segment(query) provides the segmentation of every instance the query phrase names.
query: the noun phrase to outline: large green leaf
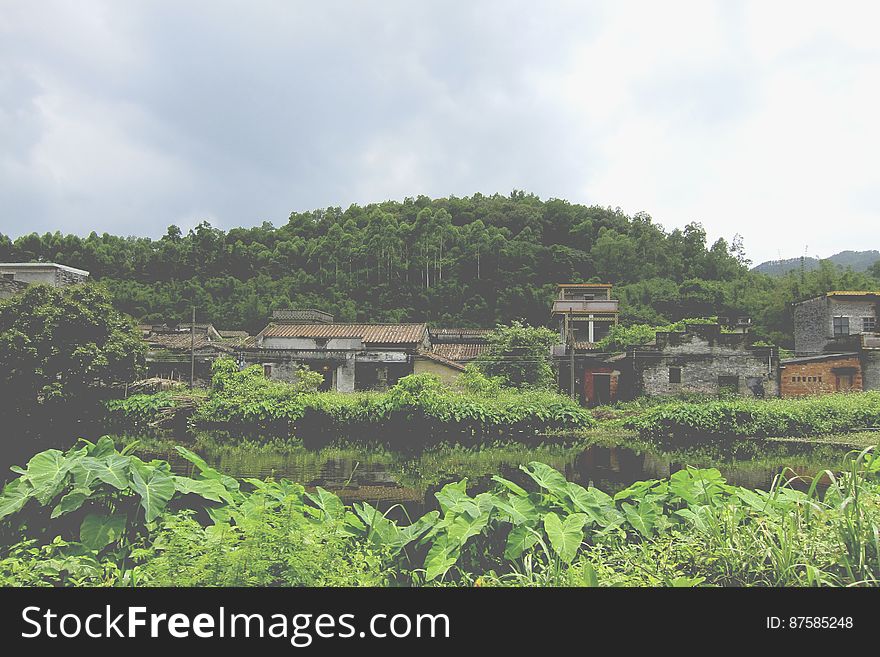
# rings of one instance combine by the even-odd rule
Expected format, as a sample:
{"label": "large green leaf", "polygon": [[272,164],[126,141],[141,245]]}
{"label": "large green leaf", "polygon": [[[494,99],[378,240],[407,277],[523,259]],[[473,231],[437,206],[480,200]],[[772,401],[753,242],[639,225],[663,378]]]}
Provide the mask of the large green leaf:
{"label": "large green leaf", "polygon": [[370,539],[375,543],[389,546],[396,549],[400,549],[410,541],[408,537],[395,523],[388,519],[377,509],[365,502],[360,504],[355,504],[353,508],[363,521],[368,529]]}
{"label": "large green leaf", "polygon": [[554,551],[563,562],[570,563],[576,554],[584,538],[583,528],[587,520],[587,515],[578,513],[568,515],[563,522],[556,513],[551,512],[544,516],[544,527]]}
{"label": "large green leaf", "polygon": [[237,479],[221,473],[207,464],[201,457],[185,447],[179,446],[175,446],[175,450],[184,458],[195,465],[202,479],[218,479],[233,495],[239,490],[240,484]]}
{"label": "large green leaf", "polygon": [[468,514],[456,514],[447,528],[447,534],[452,542],[462,546],[466,543],[468,539],[479,534],[487,524],[489,519],[488,513],[472,519]]}
{"label": "large green leaf", "polygon": [[525,551],[533,547],[538,541],[539,537],[536,531],[527,525],[523,524],[513,528],[508,535],[507,541],[504,554],[505,558],[512,560],[518,559]]}
{"label": "large green leaf", "polygon": [[17,512],[25,505],[27,501],[32,495],[33,489],[29,482],[23,477],[9,482],[3,489],[2,494],[0,494],[0,519]]}
{"label": "large green leaf", "polygon": [[320,510],[323,514],[324,519],[328,520],[342,517],[344,514],[344,506],[338,496],[318,486],[314,493],[306,493],[306,495]]}
{"label": "large green leaf", "polygon": [[92,493],[89,489],[76,488],[71,491],[62,497],[58,505],[53,510],[51,514],[51,518],[55,518],[65,514],[79,509]]}
{"label": "large green leaf", "polygon": [[149,523],[160,515],[174,494],[175,490],[174,477],[165,469],[153,464],[144,463],[138,459],[134,458],[131,463],[131,487],[141,496],[141,505],[145,511],[145,520]]}
{"label": "large green leaf", "polygon": [[127,489],[129,485],[129,468],[131,457],[123,456],[114,453],[98,457],[88,456],[81,459],[78,466],[101,481],[121,490]]}
{"label": "large green leaf", "polygon": [[26,476],[33,487],[33,494],[42,505],[48,504],[63,488],[71,463],[62,452],[56,449],[51,449],[39,453],[33,456],[28,463]]}
{"label": "large green leaf", "polygon": [[528,467],[520,466],[522,470],[528,474],[538,485],[560,497],[564,497],[566,493],[567,482],[564,476],[555,469],[540,462],[530,462]]}
{"label": "large green leaf", "polygon": [[573,482],[567,482],[565,490],[567,496],[576,510],[586,513],[591,520],[601,527],[606,526],[609,522],[609,513],[613,511],[613,502],[609,496],[592,488],[588,490]]}
{"label": "large green leaf", "polygon": [[98,551],[122,537],[124,533],[127,519],[123,514],[107,516],[90,514],[84,518],[80,528],[80,540],[85,546],[94,551]]}
{"label": "large green leaf", "polygon": [[219,480],[208,479],[204,480],[195,480],[188,477],[176,476],[176,474],[173,478],[176,491],[182,494],[196,494],[206,499],[219,502],[224,501],[230,501],[231,497],[229,493]]}
{"label": "large green leaf", "polygon": [[526,497],[510,496],[507,500],[496,498],[495,506],[506,514],[514,525],[520,525],[524,523],[532,523],[538,518],[538,511],[534,504]]}
{"label": "large green leaf", "polygon": [[528,495],[527,491],[515,483],[509,480],[498,475],[493,475],[492,480],[502,485],[507,488],[517,496],[524,497]]}
{"label": "large green leaf", "polygon": [[435,494],[438,501],[443,512],[467,513],[472,517],[478,517],[481,513],[479,504],[472,498],[466,494],[466,489],[467,479],[457,482],[448,484]]}
{"label": "large green leaf", "polygon": [[452,541],[445,535],[440,535],[433,543],[425,559],[426,579],[430,581],[443,576],[457,561],[460,553],[458,544]]}
{"label": "large green leaf", "polygon": [[653,533],[653,529],[659,519],[660,513],[659,509],[652,503],[642,500],[638,505],[634,505],[627,503],[623,503],[621,507],[626,518],[630,525],[642,535],[649,538]]}

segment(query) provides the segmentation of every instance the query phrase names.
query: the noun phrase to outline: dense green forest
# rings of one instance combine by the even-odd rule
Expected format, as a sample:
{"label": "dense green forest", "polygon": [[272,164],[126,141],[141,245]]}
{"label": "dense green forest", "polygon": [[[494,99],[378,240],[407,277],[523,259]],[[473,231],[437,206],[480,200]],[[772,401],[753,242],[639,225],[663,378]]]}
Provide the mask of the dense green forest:
{"label": "dense green forest", "polygon": [[752,316],[759,337],[791,345],[789,302],[832,289],[880,288],[880,262],[866,272],[844,271],[825,263],[814,271],[793,272],[777,278],[750,271],[743,240],[737,235],[708,244],[705,230],[698,222],[669,232],[643,212],[629,216],[617,209],[580,205],[516,191],[508,195],[412,199],[291,214],[286,224],[277,228],[267,221],[258,227],[220,230],[205,222],[186,233],[172,225],[161,239],[91,234],[86,238],[58,233],[25,235],[13,240],[0,234],[0,261],[52,261],[83,268],[107,286],[118,308],[143,321],[185,321],[194,301],[201,321],[212,321],[218,328],[260,330],[274,308],[311,307],[329,311],[340,321],[429,321],[438,325],[474,327],[521,319],[536,326],[549,323],[549,306],[556,282],[612,282],[621,304],[621,321],[660,324],[686,317],[734,314]]}

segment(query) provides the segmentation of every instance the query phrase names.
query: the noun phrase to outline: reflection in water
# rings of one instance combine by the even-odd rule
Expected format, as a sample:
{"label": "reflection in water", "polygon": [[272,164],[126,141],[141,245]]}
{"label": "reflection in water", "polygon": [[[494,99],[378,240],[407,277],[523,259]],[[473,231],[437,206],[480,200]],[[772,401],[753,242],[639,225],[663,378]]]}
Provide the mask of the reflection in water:
{"label": "reflection in water", "polygon": [[[366,501],[384,510],[399,504],[410,515],[418,515],[437,506],[434,493],[447,483],[469,477],[469,490],[478,492],[492,487],[491,475],[499,474],[522,485],[533,486],[531,480],[518,466],[540,459],[563,472],[568,479],[586,486],[593,486],[612,494],[640,480],[665,478],[686,467],[717,467],[730,483],[751,488],[768,489],[779,474],[786,470],[808,478],[831,464],[826,460],[812,464],[808,455],[784,452],[768,458],[736,460],[668,453],[593,445],[585,448],[527,448],[516,446],[464,450],[442,447],[422,452],[393,452],[356,447],[340,449],[309,450],[300,447],[277,451],[208,446],[196,449],[214,468],[237,477],[286,478],[303,484],[309,489],[319,486],[337,493],[345,502]],[[175,452],[169,445],[168,450],[140,451],[142,458],[160,458],[170,461],[174,470],[180,473],[190,473],[193,467]],[[838,459],[847,451],[839,450]]]}
{"label": "reflection in water", "polygon": [[[613,493],[641,480],[665,478],[684,467],[717,467],[730,483],[751,488],[768,489],[779,474],[798,475],[807,480],[794,484],[805,488],[814,475],[824,469],[839,467],[848,449],[828,446],[820,448],[809,445],[771,445],[748,441],[733,444],[724,455],[717,450],[701,449],[682,452],[568,444],[533,446],[514,443],[473,448],[436,446],[419,451],[401,452],[366,446],[347,446],[310,449],[292,444],[275,444],[270,441],[242,442],[240,437],[217,432],[198,436],[146,438],[137,452],[144,459],[157,458],[169,461],[176,473],[190,474],[194,467],[173,449],[174,444],[187,444],[216,469],[236,477],[287,478],[313,489],[316,485],[335,492],[346,502],[367,501],[384,511],[396,505],[412,516],[436,507],[434,493],[448,483],[467,477],[471,493],[492,487],[492,475],[499,474],[531,489],[533,482],[518,468],[532,461],[541,461],[563,472],[567,479]],[[11,475],[9,465],[25,465],[35,452],[52,447],[67,449],[71,443],[45,441],[20,441],[6,444],[0,452],[0,483]],[[117,445],[131,440],[117,436]]]}

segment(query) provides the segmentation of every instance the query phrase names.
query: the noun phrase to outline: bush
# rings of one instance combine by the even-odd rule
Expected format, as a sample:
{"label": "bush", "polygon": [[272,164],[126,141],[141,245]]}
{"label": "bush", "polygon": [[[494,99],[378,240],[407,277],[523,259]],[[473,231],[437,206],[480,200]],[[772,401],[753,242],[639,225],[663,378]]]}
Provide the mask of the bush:
{"label": "bush", "polygon": [[799,437],[846,432],[880,426],[880,391],[829,395],[797,399],[750,400],[744,399],[709,401],[701,403],[673,402],[652,407],[624,424],[626,428],[637,430],[643,437],[665,439],[680,439],[695,440],[718,437]]}
{"label": "bush", "polygon": [[[389,391],[357,393],[314,392],[315,384],[307,371],[295,385],[267,380],[258,365],[239,371],[229,359],[215,362],[211,392],[206,400],[199,404],[190,421],[197,427],[229,425],[253,431],[293,432],[306,439],[334,440],[345,437],[356,440],[375,439],[388,442],[459,438],[479,439],[501,435],[532,434],[569,431],[594,426],[592,415],[567,397],[546,390],[501,388],[499,381],[472,370],[461,388],[444,386],[436,375],[420,374],[403,377]],[[130,413],[132,422],[140,422],[154,412],[167,408],[168,398],[160,395],[140,396],[110,406],[118,414]]]}

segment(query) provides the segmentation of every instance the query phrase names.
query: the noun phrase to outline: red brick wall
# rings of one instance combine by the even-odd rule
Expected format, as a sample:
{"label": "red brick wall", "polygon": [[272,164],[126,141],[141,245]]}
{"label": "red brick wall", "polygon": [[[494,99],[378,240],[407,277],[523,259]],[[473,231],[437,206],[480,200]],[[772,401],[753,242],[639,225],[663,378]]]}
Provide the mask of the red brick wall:
{"label": "red brick wall", "polygon": [[[805,363],[785,364],[781,370],[781,382],[780,391],[782,397],[790,397],[837,392],[837,376],[844,377],[832,371],[841,368],[854,368],[852,390],[863,390],[860,362],[857,356],[843,358],[825,360]],[[845,382],[841,380],[841,390]]]}

